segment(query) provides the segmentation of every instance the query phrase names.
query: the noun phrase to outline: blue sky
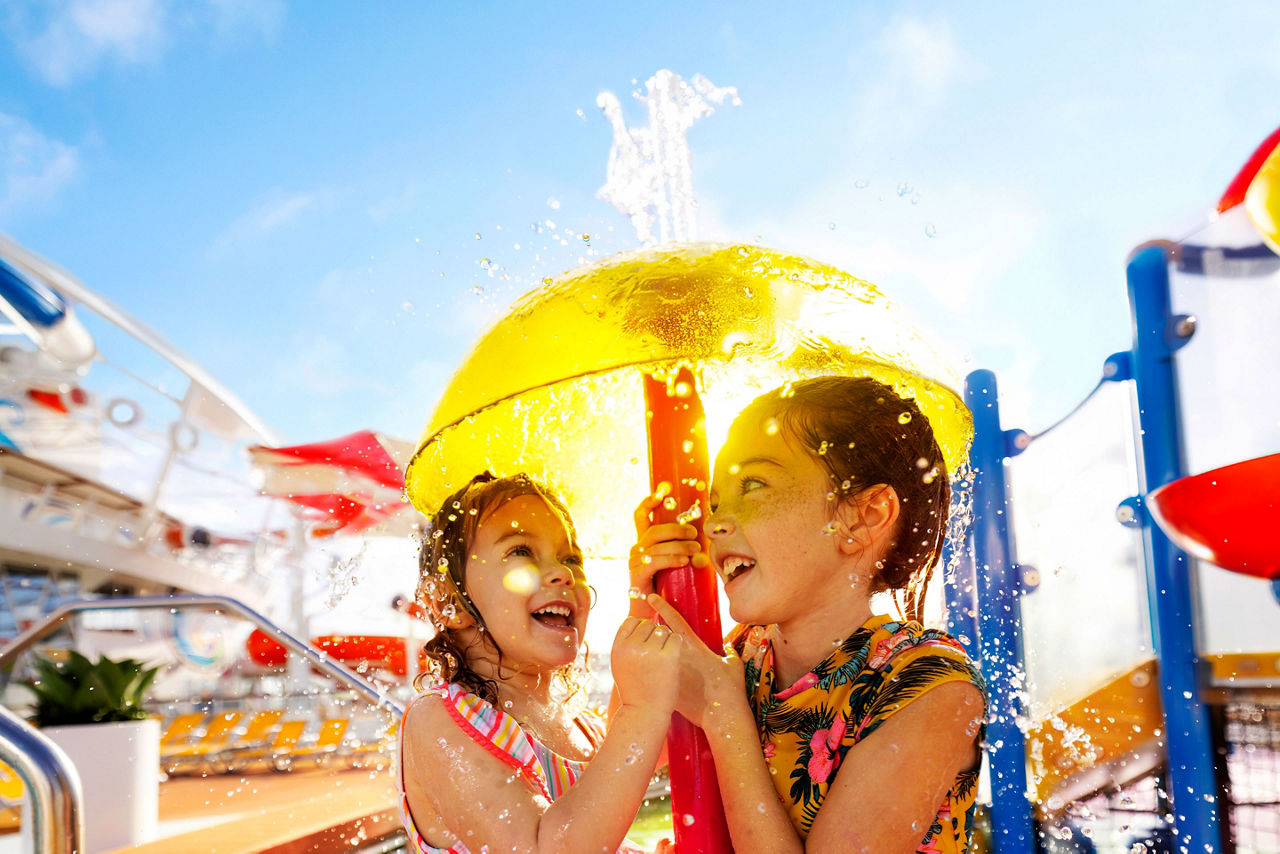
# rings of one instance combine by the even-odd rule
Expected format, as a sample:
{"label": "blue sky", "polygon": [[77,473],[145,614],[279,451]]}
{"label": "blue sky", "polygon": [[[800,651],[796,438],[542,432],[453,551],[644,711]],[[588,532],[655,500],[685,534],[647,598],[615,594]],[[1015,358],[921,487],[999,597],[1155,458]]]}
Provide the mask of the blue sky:
{"label": "blue sky", "polygon": [[603,182],[612,131],[594,104],[600,89],[617,92],[637,124],[644,116],[628,95],[661,67],[737,87],[743,102],[699,121],[690,134],[701,238],[755,241],[817,257],[877,282],[961,355],[963,372],[982,366],[999,372],[1010,418],[1034,429],[1053,420],[1092,387],[1105,356],[1129,345],[1122,265],[1129,249],[1147,238],[1176,235],[1201,219],[1250,152],[1280,121],[1280,10],[1272,3],[979,3],[735,4],[599,4],[287,3],[278,0],[8,2],[0,13],[0,229],[63,266],[193,356],[291,441],[312,441],[367,427],[415,438],[446,380],[477,335],[518,295],[548,276],[637,242],[624,218],[594,195]]}

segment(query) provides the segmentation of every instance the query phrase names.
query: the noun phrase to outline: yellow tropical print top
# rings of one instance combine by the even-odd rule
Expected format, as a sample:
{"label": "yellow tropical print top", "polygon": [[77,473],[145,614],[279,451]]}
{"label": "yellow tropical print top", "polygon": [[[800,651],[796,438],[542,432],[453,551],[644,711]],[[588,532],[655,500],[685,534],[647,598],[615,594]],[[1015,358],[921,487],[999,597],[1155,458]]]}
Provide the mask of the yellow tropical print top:
{"label": "yellow tropical print top", "polygon": [[[900,709],[938,685],[958,681],[974,684],[986,697],[983,679],[961,645],[946,633],[876,615],[844,641],[829,657],[788,688],[775,685],[771,626],[738,626],[729,637],[744,664],[749,698],[772,779],[798,833],[805,839],[848,750]],[[980,763],[960,774],[939,808],[934,821],[917,850],[931,854],[960,854],[969,848]]]}

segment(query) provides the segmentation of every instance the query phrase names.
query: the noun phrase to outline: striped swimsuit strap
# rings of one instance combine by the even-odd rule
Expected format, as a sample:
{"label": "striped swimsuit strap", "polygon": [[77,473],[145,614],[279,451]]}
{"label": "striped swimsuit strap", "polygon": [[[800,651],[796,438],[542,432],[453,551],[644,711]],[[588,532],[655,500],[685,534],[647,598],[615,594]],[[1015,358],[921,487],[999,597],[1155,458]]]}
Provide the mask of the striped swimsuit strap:
{"label": "striped swimsuit strap", "polygon": [[[462,731],[477,744],[515,771],[550,802],[556,800],[579,779],[587,763],[565,758],[544,745],[521,727],[514,717],[458,685],[451,683],[431,688],[426,693],[440,696],[445,710]],[[412,842],[421,854],[466,854],[467,850],[460,842],[450,849],[433,848],[418,833],[410,815],[402,775],[398,773],[397,778],[400,788],[401,816]],[[574,721],[594,746],[598,746],[603,737],[603,726],[591,717],[581,716]]]}

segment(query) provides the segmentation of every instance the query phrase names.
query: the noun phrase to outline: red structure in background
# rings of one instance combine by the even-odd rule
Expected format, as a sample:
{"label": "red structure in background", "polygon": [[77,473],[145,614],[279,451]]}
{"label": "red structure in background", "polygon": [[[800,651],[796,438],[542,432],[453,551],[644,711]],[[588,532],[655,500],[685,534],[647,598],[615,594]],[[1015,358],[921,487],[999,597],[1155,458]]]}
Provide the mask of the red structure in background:
{"label": "red structure in background", "polygon": [[[361,635],[323,635],[312,639],[313,645],[331,657],[349,666],[359,668],[364,665],[403,677],[407,674],[406,638],[401,636]],[[284,646],[259,629],[255,629],[246,640],[246,650],[253,661],[264,667],[284,667],[288,653]],[[419,640],[419,653],[418,672],[422,672],[428,665]]]}
{"label": "red structure in background", "polygon": [[1251,184],[1272,152],[1280,145],[1280,128],[1276,128],[1256,149],[1245,164],[1232,180],[1220,198],[1216,208],[1217,213],[1222,213],[1242,203]]}
{"label": "red structure in background", "polygon": [[1249,460],[1174,481],[1155,490],[1147,497],[1151,512],[1162,529],[1183,551],[1229,570],[1264,579],[1280,579],[1280,549],[1277,545],[1276,532],[1280,530],[1280,453]]}
{"label": "red structure in background", "polygon": [[[708,549],[702,522],[707,515],[710,474],[703,408],[691,369],[681,368],[672,383],[646,376],[645,383],[651,489],[656,491],[661,483],[671,484],[667,501],[655,513],[655,521],[675,521],[678,516],[696,527],[703,553]],[[679,854],[728,854],[733,851],[708,740],[703,732],[678,714],[673,716],[667,742],[672,794],[673,825]],[[683,615],[709,648],[719,651],[723,645],[715,572],[709,567],[696,569],[691,566],[663,571],[657,578],[657,591]]]}

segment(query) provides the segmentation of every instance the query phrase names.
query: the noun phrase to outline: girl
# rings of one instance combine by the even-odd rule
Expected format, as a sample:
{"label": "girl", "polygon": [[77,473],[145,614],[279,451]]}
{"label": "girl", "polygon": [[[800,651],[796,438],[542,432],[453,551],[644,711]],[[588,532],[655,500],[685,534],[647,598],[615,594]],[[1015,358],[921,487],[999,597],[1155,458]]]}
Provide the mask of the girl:
{"label": "girl", "polygon": [[606,738],[595,720],[569,707],[580,669],[575,667],[591,603],[573,523],[561,501],[525,475],[499,479],[484,473],[449,498],[434,518],[422,550],[418,596],[440,630],[427,645],[429,686],[410,703],[403,718],[399,774],[402,817],[415,852],[610,852],[618,849],[641,804],[675,705],[680,638],[649,620],[628,617],[617,634],[612,651],[612,670],[621,702]]}
{"label": "girl", "polygon": [[[649,523],[660,498],[648,498],[636,511],[638,542],[631,559],[633,585],[649,595],[632,607],[633,615],[648,615],[646,603],[683,637],[679,712],[707,731],[734,846],[739,851],[964,852],[968,847],[980,762],[979,746],[985,703],[981,678],[958,642],[919,623],[927,588],[944,539],[950,496],[947,473],[930,425],[914,402],[871,378],[825,377],[796,383],[759,397],[736,419],[716,463],[706,526],[710,555],[699,554],[691,525]],[[661,569],[709,560],[721,578],[736,627],[723,658],[699,644],[675,609],[651,592],[653,574]],[[908,620],[872,614],[871,595],[889,591]]]}

